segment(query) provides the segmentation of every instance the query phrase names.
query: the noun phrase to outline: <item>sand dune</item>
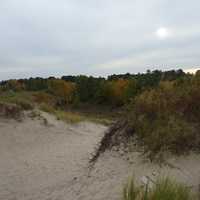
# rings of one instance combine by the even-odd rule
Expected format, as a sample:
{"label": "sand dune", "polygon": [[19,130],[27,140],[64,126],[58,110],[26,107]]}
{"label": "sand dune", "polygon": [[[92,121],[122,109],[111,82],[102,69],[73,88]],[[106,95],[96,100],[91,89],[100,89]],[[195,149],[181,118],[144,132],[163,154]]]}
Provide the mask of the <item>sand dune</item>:
{"label": "sand dune", "polygon": [[122,183],[126,181],[129,176],[134,173],[138,180],[147,175],[151,176],[168,175],[172,176],[188,184],[188,186],[193,186],[197,187],[200,182],[200,155],[194,155],[170,159],[171,165],[167,166],[161,168],[157,165],[147,162],[142,159],[140,154],[136,152],[122,156],[118,152],[112,151],[107,151],[100,157],[95,165],[91,169],[88,161],[102,137],[107,127],[89,122],[84,122],[74,125],[67,124],[61,121],[57,121],[53,116],[43,113],[43,117],[47,119],[47,125],[43,120],[26,118],[21,122],[10,120],[0,119],[0,200],[96,200],[117,200],[121,198]]}

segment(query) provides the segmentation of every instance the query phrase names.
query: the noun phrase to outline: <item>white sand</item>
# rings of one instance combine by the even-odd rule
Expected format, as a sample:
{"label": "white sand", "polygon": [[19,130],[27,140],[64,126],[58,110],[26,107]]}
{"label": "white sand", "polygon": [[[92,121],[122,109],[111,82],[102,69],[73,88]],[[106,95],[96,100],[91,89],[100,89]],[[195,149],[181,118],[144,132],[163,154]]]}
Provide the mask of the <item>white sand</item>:
{"label": "white sand", "polygon": [[116,152],[106,152],[99,158],[93,169],[89,169],[88,161],[104,133],[107,127],[87,122],[83,122],[76,125],[69,125],[61,121],[58,121],[52,116],[44,114],[50,124],[47,126],[40,120],[32,120],[27,118],[22,122],[17,122],[13,120],[6,120],[0,119],[0,200],[119,200],[121,197],[122,183],[126,181],[129,176],[134,173],[138,181],[145,175],[153,177],[152,173],[156,170],[156,175],[163,174],[172,176],[179,180],[184,182],[190,186],[193,185],[197,186],[200,181],[200,155],[193,155],[170,160],[169,162],[175,166],[175,169],[168,166],[161,168],[156,165],[143,161],[140,155],[136,152],[130,155],[127,161],[127,155],[122,157]]}

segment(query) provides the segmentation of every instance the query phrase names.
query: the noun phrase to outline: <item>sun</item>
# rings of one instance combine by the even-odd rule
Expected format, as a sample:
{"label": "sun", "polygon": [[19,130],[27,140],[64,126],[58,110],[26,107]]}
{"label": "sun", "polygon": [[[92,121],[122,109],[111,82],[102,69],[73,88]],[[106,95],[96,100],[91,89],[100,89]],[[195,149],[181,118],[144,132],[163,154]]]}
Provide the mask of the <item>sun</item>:
{"label": "sun", "polygon": [[157,37],[161,39],[167,39],[165,38],[169,37],[170,33],[168,29],[164,27],[159,27],[161,28],[157,29],[156,34]]}

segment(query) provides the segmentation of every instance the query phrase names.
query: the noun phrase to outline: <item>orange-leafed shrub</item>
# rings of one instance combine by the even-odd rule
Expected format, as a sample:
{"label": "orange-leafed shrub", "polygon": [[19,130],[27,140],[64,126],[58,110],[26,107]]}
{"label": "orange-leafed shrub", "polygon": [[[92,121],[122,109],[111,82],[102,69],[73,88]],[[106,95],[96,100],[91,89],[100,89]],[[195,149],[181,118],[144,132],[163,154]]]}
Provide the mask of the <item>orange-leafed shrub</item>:
{"label": "orange-leafed shrub", "polygon": [[49,92],[51,93],[57,97],[57,103],[61,105],[67,105],[73,102],[74,99],[76,94],[76,87],[75,83],[69,82],[67,82],[63,80],[59,80],[55,79],[56,80],[50,80],[48,86],[49,84]]}
{"label": "orange-leafed shrub", "polygon": [[51,105],[53,105],[55,101],[55,99],[52,95],[45,92],[38,92],[34,94],[33,97],[35,102],[38,103],[45,103]]}

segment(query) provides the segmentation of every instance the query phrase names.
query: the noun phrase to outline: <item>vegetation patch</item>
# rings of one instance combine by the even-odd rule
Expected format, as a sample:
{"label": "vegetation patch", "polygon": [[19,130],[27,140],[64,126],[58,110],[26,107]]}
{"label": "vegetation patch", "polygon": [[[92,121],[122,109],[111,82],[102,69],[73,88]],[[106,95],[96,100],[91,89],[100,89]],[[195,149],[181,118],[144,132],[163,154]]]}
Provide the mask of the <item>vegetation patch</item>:
{"label": "vegetation patch", "polygon": [[32,110],[34,107],[32,99],[32,94],[27,92],[22,92],[6,91],[8,92],[3,92],[0,96],[0,102],[7,103],[15,104],[21,107],[23,111],[24,110]]}
{"label": "vegetation patch", "polygon": [[197,200],[191,192],[188,187],[187,187],[183,184],[181,184],[167,178],[157,180],[153,186],[154,187],[150,187],[148,184],[142,187],[137,187],[135,181],[133,177],[124,187],[123,192],[123,200],[193,200]]}
{"label": "vegetation patch", "polygon": [[43,111],[48,113],[55,114],[55,108],[54,107],[50,105],[45,103],[42,103],[39,105],[39,109]]}
{"label": "vegetation patch", "polygon": [[196,74],[195,76],[185,79],[173,81],[160,82],[158,87],[146,90],[135,97],[131,104],[129,104],[127,113],[107,132],[102,140],[99,148],[94,158],[98,157],[99,153],[110,147],[124,143],[124,145],[128,145],[132,139],[136,139],[142,150],[148,155],[151,160],[159,157],[159,159],[162,157],[164,152],[170,152],[174,154],[182,154],[187,153],[190,151],[200,151],[200,74]]}
{"label": "vegetation patch", "polygon": [[200,151],[200,70],[194,75],[184,73],[182,70],[173,70],[164,72],[155,70],[140,74],[130,74],[112,75],[105,78],[99,78],[83,76],[64,76],[60,79],[55,77],[43,78],[36,78],[2,81],[0,84],[0,102],[16,104],[23,110],[31,109],[35,106],[40,107],[40,109],[53,114],[59,119],[69,122],[78,122],[84,120],[89,120],[97,122],[107,123],[108,121],[105,116],[100,117],[94,112],[93,114],[83,113],[77,109],[76,113],[70,108],[78,108],[78,105],[91,105],[97,108],[103,106],[107,106],[110,113],[115,113],[120,108],[128,108],[124,115],[120,115],[121,119],[106,133],[97,152],[102,152],[107,148],[123,143],[126,145],[136,138],[141,147],[144,151],[152,159],[166,151],[177,154],[187,153],[192,150],[196,151]]}
{"label": "vegetation patch", "polygon": [[21,107],[15,104],[5,103],[0,103],[0,116],[8,118],[13,118],[18,120],[21,119],[22,115],[23,115]]}
{"label": "vegetation patch", "polygon": [[55,113],[55,115],[58,120],[62,120],[66,122],[73,123],[77,123],[82,121],[86,119],[85,118],[79,114],[77,113],[68,112],[60,110],[56,110]]}

